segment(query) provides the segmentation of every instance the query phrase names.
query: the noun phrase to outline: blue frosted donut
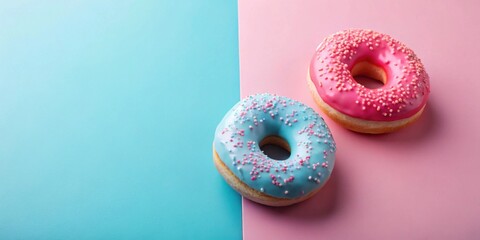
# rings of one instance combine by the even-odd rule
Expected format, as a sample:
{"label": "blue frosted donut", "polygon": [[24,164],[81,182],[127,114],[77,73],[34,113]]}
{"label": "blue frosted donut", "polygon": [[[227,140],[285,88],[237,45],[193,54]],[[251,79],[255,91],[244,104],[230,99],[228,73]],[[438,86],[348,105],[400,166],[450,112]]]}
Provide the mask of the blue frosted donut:
{"label": "blue frosted donut", "polygon": [[[273,206],[281,206],[288,205],[305,200],[311,196],[323,186],[329,178],[334,165],[336,146],[331,133],[323,119],[311,108],[299,102],[286,97],[267,94],[259,94],[247,97],[235,105],[224,117],[216,129],[213,147],[215,164],[220,173],[232,187],[245,197],[260,203]],[[290,156],[285,160],[275,160],[263,153],[260,147],[264,142],[276,144],[290,151]]]}

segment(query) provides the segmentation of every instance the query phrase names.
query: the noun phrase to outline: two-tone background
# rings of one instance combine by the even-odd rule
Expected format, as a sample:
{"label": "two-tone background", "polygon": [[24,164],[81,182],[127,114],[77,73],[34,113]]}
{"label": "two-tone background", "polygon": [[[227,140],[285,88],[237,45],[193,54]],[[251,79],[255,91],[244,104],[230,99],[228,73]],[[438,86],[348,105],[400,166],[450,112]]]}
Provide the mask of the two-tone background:
{"label": "two-tone background", "polygon": [[[477,75],[480,35],[477,25],[480,6],[476,1],[351,1],[256,1],[252,0],[228,1],[21,1],[0,1],[0,239],[418,239],[477,239],[480,210],[480,147],[478,93],[480,86]],[[225,183],[212,165],[211,148],[215,127],[227,110],[243,96],[260,92],[270,92],[291,97],[316,108],[309,94],[305,81],[309,61],[317,44],[327,35],[346,28],[369,28],[390,34],[410,46],[423,61],[431,78],[432,92],[426,112],[414,126],[394,134],[370,136],[348,132],[326,118],[338,145],[337,163],[332,179],[322,192],[308,202],[285,208],[269,208],[244,200]]]}

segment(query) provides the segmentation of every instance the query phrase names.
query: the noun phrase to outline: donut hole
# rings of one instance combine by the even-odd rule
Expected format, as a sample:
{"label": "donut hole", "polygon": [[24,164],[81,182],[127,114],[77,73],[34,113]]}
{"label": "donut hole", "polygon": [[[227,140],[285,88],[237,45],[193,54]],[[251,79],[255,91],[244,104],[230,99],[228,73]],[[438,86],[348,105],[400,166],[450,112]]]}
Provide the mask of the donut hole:
{"label": "donut hole", "polygon": [[259,145],[264,154],[268,156],[269,158],[280,161],[285,160],[289,158],[291,153],[291,149],[289,144],[286,140],[281,137],[277,136],[267,136],[261,141]]}
{"label": "donut hole", "polygon": [[362,61],[355,64],[351,71],[352,76],[356,82],[370,89],[374,89],[379,88],[383,86],[387,83],[387,74],[383,68],[368,61]]}

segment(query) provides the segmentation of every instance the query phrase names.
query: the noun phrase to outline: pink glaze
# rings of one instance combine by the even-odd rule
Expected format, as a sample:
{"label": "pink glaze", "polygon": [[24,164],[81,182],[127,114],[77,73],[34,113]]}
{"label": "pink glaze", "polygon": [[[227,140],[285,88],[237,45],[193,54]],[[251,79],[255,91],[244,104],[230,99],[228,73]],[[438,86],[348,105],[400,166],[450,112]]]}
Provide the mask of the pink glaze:
{"label": "pink glaze", "polygon": [[[310,77],[323,101],[338,111],[355,118],[376,121],[393,121],[410,117],[419,111],[426,103],[430,91],[429,78],[420,60],[411,49],[388,35],[368,30],[346,30],[327,37],[318,47],[310,65]],[[350,72],[357,62],[367,61],[384,69],[388,80],[382,87],[375,89],[370,89],[356,82]]]}

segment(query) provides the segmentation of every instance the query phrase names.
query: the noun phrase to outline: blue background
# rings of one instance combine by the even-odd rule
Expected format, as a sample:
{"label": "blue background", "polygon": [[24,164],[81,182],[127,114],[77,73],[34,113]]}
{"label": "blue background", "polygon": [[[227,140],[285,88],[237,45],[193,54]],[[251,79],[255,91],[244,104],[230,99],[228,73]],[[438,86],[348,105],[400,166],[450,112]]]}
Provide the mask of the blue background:
{"label": "blue background", "polygon": [[0,239],[144,239],[148,238],[177,239],[241,239],[241,197],[230,189],[213,167],[211,152],[214,130],[224,113],[239,100],[237,17],[237,1],[167,1],[51,1],[47,3],[36,1],[1,1],[0,6]]}

